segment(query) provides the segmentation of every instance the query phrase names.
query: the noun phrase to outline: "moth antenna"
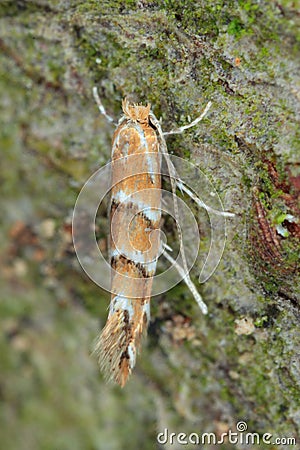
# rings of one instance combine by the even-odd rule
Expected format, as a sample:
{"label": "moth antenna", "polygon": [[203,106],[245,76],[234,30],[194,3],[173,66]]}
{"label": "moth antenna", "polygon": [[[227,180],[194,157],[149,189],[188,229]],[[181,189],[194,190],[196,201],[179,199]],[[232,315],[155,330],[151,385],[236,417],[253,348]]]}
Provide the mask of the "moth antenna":
{"label": "moth antenna", "polygon": [[108,114],[107,113],[103,105],[98,93],[97,87],[94,86],[92,90],[95,101],[101,114],[105,116],[107,120],[115,125],[118,125],[114,122],[116,121]]}
{"label": "moth antenna", "polygon": [[196,288],[194,284],[191,280],[189,274],[178,264],[176,260],[175,260],[168,254],[166,250],[165,251],[164,249],[163,254],[166,258],[176,269],[182,277],[184,281],[193,295],[195,299],[203,314],[207,314],[208,311],[207,306],[204,302],[201,296]]}
{"label": "moth antenna", "polygon": [[180,134],[184,132],[186,130],[198,124],[205,116],[210,108],[213,102],[209,101],[206,106],[204,110],[199,117],[198,116],[195,120],[188,124],[173,130],[171,130],[167,132],[163,132],[163,135]]}
{"label": "moth antenna", "polygon": [[207,205],[195,194],[188,188],[185,186],[184,182],[180,179],[178,179],[176,183],[178,188],[180,189],[182,193],[185,192],[199,207],[203,208],[208,212],[212,213],[219,216],[228,217],[235,217],[235,214],[233,213],[217,210],[216,210],[211,207]]}

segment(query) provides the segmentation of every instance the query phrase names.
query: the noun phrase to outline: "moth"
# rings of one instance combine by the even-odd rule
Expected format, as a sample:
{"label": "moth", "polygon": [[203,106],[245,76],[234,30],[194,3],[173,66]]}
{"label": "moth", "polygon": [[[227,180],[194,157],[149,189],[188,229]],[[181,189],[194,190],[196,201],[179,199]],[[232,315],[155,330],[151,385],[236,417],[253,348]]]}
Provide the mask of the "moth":
{"label": "moth", "polygon": [[[189,195],[201,206],[208,209],[184,184],[177,175],[175,168],[170,160],[164,135],[179,133],[197,124],[206,114],[211,105],[210,101],[201,115],[192,122],[176,130],[164,133],[158,120],[151,109],[151,105],[132,104],[125,98],[122,103],[123,114],[114,133],[112,141],[112,182],[110,212],[110,259],[112,272],[111,279],[111,300],[106,324],[96,342],[95,351],[98,356],[100,367],[106,379],[113,381],[123,387],[126,383],[136,363],[136,356],[140,347],[142,335],[146,332],[150,317],[150,302],[153,278],[156,270],[157,259],[162,250],[164,255],[178,270],[197,302],[203,313],[207,314],[207,307],[190,278],[182,241],[181,229],[177,224],[183,267],[179,266],[162,245],[159,235],[161,216],[161,157],[165,158],[170,178],[174,201],[174,211],[178,216],[178,207],[176,197],[176,188],[178,187]],[[93,94],[100,111],[110,122],[114,120],[105,111],[96,88],[93,88]]]}

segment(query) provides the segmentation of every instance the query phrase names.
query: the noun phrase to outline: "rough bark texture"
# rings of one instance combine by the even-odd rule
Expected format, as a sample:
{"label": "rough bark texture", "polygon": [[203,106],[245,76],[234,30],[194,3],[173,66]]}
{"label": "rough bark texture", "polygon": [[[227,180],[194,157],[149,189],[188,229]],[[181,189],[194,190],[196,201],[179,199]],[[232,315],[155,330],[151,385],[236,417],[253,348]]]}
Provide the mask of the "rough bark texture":
{"label": "rough bark texture", "polygon": [[[247,422],[248,431],[264,434],[298,439],[298,446],[255,444],[251,448],[300,448],[299,277],[297,262],[299,232],[297,194],[300,184],[297,172],[299,161],[299,105],[300,95],[299,2],[155,0],[100,1],[92,0],[1,0],[0,23],[1,154],[1,296],[0,387],[1,447],[7,450],[142,449],[158,448],[156,433],[167,427],[170,432],[225,432],[240,420]],[[87,278],[78,264],[71,241],[71,214],[80,188],[89,176],[109,159],[112,128],[97,111],[90,91],[95,83],[98,87],[104,103],[111,114],[118,118],[122,97],[127,96],[137,101],[151,101],[156,116],[161,116],[166,130],[185,123],[196,116],[209,99],[213,102],[211,112],[197,128],[168,140],[170,151],[197,164],[214,184],[222,199],[225,209],[236,213],[235,218],[227,221],[227,246],[220,264],[213,276],[199,288],[210,310],[207,317],[202,316],[188,290],[182,284],[152,301],[152,323],[131,381],[123,390],[103,384],[95,359],[90,356],[91,343],[105,322],[109,297]],[[201,218],[206,215],[198,212],[204,250],[210,239]],[[104,246],[105,239],[104,216],[99,218],[99,238]],[[221,447],[244,449],[246,445],[229,443]],[[183,448],[177,443],[163,448]],[[202,448],[216,448],[207,444]]]}

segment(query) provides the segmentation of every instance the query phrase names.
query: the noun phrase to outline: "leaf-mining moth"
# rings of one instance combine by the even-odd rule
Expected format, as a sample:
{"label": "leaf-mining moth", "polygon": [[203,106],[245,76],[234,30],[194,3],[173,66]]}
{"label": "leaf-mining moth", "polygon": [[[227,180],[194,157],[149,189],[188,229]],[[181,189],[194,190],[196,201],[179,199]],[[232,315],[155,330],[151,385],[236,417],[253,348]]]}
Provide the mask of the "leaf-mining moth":
{"label": "leaf-mining moth", "polygon": [[[192,293],[203,313],[207,314],[207,308],[190,277],[182,241],[181,228],[177,225],[183,267],[179,265],[167,252],[161,241],[159,232],[161,216],[161,155],[166,159],[173,194],[175,216],[179,216],[175,192],[177,187],[187,194],[202,207],[211,210],[187,188],[177,175],[168,153],[164,135],[179,133],[195,125],[204,117],[211,105],[207,105],[201,116],[189,124],[178,129],[163,134],[160,123],[151,110],[151,105],[130,104],[125,98],[122,103],[123,115],[119,121],[112,140],[112,181],[110,211],[110,256],[112,273],[111,278],[111,299],[107,322],[96,342],[95,351],[99,358],[99,363],[106,379],[114,381],[123,387],[134,367],[142,336],[145,332],[150,319],[150,302],[153,278],[155,274],[157,259],[161,252],[176,267]],[[100,111],[113,123],[113,118],[107,115],[95,87],[93,93]],[[217,214],[232,216],[232,214],[212,210]]]}

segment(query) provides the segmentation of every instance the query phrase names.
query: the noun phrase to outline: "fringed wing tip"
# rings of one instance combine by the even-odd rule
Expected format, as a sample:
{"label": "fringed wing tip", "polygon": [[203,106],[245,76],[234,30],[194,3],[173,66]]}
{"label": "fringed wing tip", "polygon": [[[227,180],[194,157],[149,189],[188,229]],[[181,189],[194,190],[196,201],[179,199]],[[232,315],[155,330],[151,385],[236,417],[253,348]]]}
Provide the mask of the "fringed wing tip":
{"label": "fringed wing tip", "polygon": [[95,343],[93,354],[97,356],[101,372],[102,372],[106,381],[110,382],[114,382],[124,387],[135,365],[136,359],[136,355],[139,349],[142,335],[146,334],[147,324],[133,324],[124,326],[121,314],[116,313],[109,317],[105,326]]}
{"label": "fringed wing tip", "polygon": [[124,387],[131,372],[131,369],[129,365],[126,361],[126,359],[123,355],[124,351],[118,344],[118,340],[114,341],[114,336],[109,337],[105,334],[105,328],[96,340],[94,348],[93,353],[97,357],[99,366],[102,373],[106,382],[115,383],[119,384],[122,387]]}
{"label": "fringed wing tip", "polygon": [[102,372],[106,381],[110,382],[114,382],[118,384],[123,388],[126,383],[128,378],[135,364],[135,351],[133,343],[131,342],[118,314],[116,313],[109,317],[105,326],[100,335],[96,341],[93,353],[97,355],[98,360],[101,372]]}

